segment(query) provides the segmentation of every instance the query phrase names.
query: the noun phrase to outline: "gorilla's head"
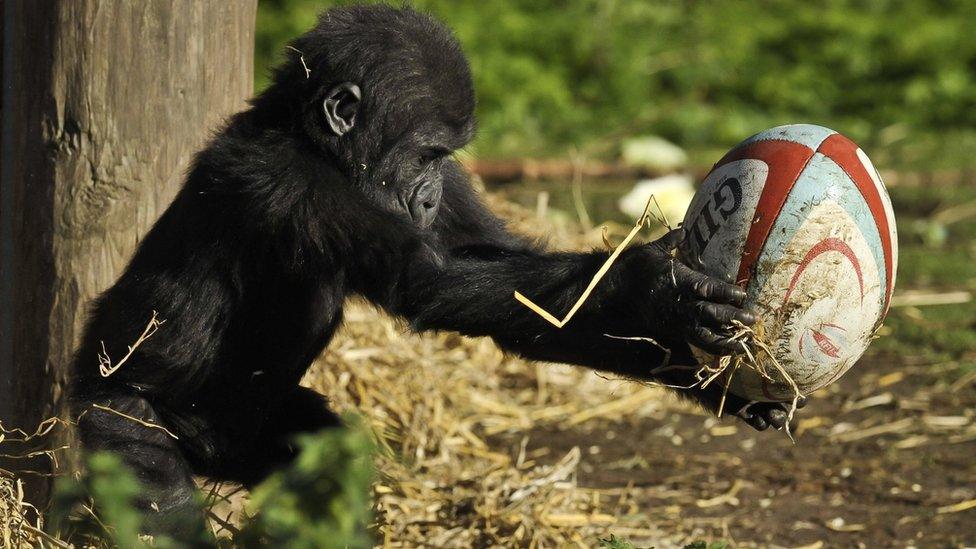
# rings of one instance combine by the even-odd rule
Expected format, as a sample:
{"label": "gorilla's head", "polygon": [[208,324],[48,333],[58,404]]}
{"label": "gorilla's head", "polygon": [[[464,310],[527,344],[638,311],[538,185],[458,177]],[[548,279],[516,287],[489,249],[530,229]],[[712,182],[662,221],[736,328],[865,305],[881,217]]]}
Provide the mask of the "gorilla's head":
{"label": "gorilla's head", "polygon": [[456,39],[443,25],[426,15],[407,8],[401,9],[385,6],[354,6],[329,9],[320,15],[317,26],[290,44],[285,62],[276,69],[272,86],[254,103],[259,106],[273,102],[277,112],[287,112],[292,129],[310,138],[320,152],[331,157],[368,199],[390,211],[407,216],[423,228],[431,225],[436,215],[445,174],[457,172],[450,155],[470,141],[474,133],[474,93],[469,66]]}

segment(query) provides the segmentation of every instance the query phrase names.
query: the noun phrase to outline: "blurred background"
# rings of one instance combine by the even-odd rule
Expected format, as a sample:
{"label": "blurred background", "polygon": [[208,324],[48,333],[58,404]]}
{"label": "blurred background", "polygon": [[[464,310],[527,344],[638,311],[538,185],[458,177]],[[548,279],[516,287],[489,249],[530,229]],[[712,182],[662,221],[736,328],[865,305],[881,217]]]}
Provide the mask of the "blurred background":
{"label": "blurred background", "polygon": [[[478,96],[479,135],[470,152],[484,158],[559,156],[576,147],[600,158],[615,158],[626,139],[653,133],[687,150],[694,165],[709,166],[725,149],[759,130],[786,123],[813,122],[839,130],[871,152],[875,163],[891,169],[957,169],[969,166],[976,143],[976,42],[971,23],[976,19],[976,3],[965,0],[927,0],[712,2],[613,0],[418,0],[412,4],[437,16],[454,30],[471,62]],[[310,28],[323,5],[349,3],[314,0],[260,0],[256,29],[255,90],[267,85],[268,69],[279,59],[286,41]]]}

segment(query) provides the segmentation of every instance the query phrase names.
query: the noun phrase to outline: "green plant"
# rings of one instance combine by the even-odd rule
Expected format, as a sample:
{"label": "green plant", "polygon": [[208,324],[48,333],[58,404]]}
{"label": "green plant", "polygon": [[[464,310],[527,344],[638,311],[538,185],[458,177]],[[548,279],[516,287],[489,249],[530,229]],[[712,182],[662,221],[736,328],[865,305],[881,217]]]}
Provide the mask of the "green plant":
{"label": "green plant", "polygon": [[48,517],[49,531],[66,539],[93,538],[107,539],[121,547],[133,547],[141,545],[139,534],[142,523],[141,513],[134,508],[134,501],[140,490],[138,482],[114,454],[98,453],[89,456],[85,461],[87,473],[78,479],[68,477],[58,481],[52,500],[52,509]]}
{"label": "green plant", "polygon": [[599,541],[599,546],[608,549],[636,549],[634,545],[627,541],[616,538],[612,533],[609,538],[605,539],[601,538]]}
{"label": "green plant", "polygon": [[[243,522],[231,543],[243,547],[338,548],[372,547],[373,543],[368,527],[371,518],[370,487],[373,471],[372,463],[373,445],[370,435],[358,422],[352,421],[353,427],[327,430],[297,438],[301,451],[294,463],[273,475],[254,489]],[[108,453],[93,453],[85,458],[85,472],[77,477],[64,477],[56,483],[51,512],[47,516],[48,531],[51,535],[80,547],[167,548],[216,544],[204,522],[202,512],[190,517],[179,517],[181,521],[199,521],[196,534],[178,542],[167,538],[140,536],[143,526],[143,514],[135,506],[136,497],[142,489],[137,480],[116,455]]]}
{"label": "green plant", "polygon": [[369,488],[373,473],[372,461],[373,445],[371,438],[363,429],[333,429],[298,439],[303,451],[290,467],[273,475],[252,492],[251,503],[256,513],[249,519],[235,538],[235,543],[245,547],[260,546],[279,547],[286,546],[297,549],[373,547],[373,542],[367,528],[371,518]]}
{"label": "green plant", "polygon": [[135,507],[135,499],[142,489],[137,480],[116,455],[108,453],[92,453],[84,459],[85,473],[76,478],[72,477],[61,478],[56,484],[52,500],[52,508],[47,518],[48,530],[54,536],[82,547],[110,547],[137,548],[141,547],[176,548],[195,542],[205,544],[212,543],[202,519],[202,513],[198,515],[199,525],[194,536],[179,542],[163,537],[152,538],[139,535],[143,528],[143,514]]}

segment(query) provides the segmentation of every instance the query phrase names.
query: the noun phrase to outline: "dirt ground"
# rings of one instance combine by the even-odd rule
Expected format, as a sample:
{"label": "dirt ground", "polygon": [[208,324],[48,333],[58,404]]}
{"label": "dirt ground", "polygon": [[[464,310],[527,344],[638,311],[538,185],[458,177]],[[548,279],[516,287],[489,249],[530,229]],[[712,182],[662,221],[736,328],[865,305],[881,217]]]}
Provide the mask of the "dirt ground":
{"label": "dirt ground", "polygon": [[[670,413],[667,417],[598,422],[573,430],[541,429],[530,436],[528,451],[538,449],[556,457],[576,445],[583,449],[578,483],[584,487],[627,489],[635,513],[644,514],[660,528],[728,541],[739,547],[760,546],[889,547],[959,547],[976,545],[976,427],[972,419],[976,395],[971,374],[953,384],[952,370],[937,364],[902,365],[898,357],[871,356],[828,391],[814,398],[798,417],[796,445],[774,430],[759,433],[729,420],[720,423],[693,413]],[[492,441],[504,447],[504,436]]]}

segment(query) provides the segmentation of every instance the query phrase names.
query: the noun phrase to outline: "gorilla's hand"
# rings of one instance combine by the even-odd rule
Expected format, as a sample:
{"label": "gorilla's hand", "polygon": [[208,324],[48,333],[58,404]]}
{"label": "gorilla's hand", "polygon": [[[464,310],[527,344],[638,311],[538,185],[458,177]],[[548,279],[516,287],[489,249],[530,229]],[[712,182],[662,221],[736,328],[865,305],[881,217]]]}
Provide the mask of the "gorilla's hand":
{"label": "gorilla's hand", "polygon": [[[685,235],[683,229],[675,229],[655,242],[628,251],[625,257],[632,276],[641,277],[637,283],[649,292],[649,302],[642,305],[644,315],[658,342],[673,350],[678,343],[686,342],[712,354],[723,355],[744,352],[742,343],[730,338],[733,319],[750,326],[756,319],[752,313],[741,308],[747,294],[742,288],[705,275],[692,269],[678,260],[674,251]],[[788,419],[789,402],[775,403],[749,401],[730,393],[723,395],[724,387],[723,383],[712,383],[705,389],[691,386],[697,380],[691,375],[695,368],[670,370],[661,380],[670,385],[691,387],[683,392],[714,413],[722,406],[724,413],[738,417],[760,432],[770,426],[780,430]],[[799,399],[798,408],[803,407],[806,399]]]}
{"label": "gorilla's hand", "polygon": [[[748,401],[734,395],[727,395],[725,405],[732,413],[760,432],[770,426],[780,430],[789,419],[789,410],[792,402],[764,402]],[[801,396],[797,401],[797,409],[803,408],[806,404],[806,398]],[[733,397],[730,402],[729,396]]]}
{"label": "gorilla's hand", "polygon": [[627,250],[623,256],[631,285],[641,289],[631,292],[631,299],[643,292],[631,305],[640,308],[636,313],[643,317],[657,340],[667,347],[680,343],[689,343],[710,353],[724,355],[743,351],[742,344],[730,338],[733,319],[748,325],[755,323],[755,315],[741,308],[747,294],[742,288],[705,275],[690,268],[677,259],[675,249],[685,236],[684,230],[680,228],[671,231],[657,241]]}
{"label": "gorilla's hand", "polygon": [[[724,404],[722,398],[725,391],[723,383],[716,382],[711,384],[704,390],[696,388],[687,391],[687,396],[697,400],[710,411],[717,413],[720,405],[724,414],[737,417],[758,431],[762,431],[771,426],[778,430],[784,427],[789,418],[789,412],[792,402],[761,402],[748,400],[729,392],[724,395]],[[803,408],[806,404],[806,398],[801,396],[797,401],[797,409]]]}

